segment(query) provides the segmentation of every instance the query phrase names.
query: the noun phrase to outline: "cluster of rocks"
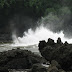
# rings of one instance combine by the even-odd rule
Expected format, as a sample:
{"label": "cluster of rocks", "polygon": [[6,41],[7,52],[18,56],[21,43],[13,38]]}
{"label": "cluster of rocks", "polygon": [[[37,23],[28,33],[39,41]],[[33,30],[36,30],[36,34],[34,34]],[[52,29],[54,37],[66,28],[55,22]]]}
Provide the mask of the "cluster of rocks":
{"label": "cluster of rocks", "polygon": [[52,60],[50,65],[48,66],[50,67],[45,67],[40,64],[34,64],[31,70],[31,72],[66,72],[62,69],[61,68],[60,64],[58,64],[58,62],[54,60]]}
{"label": "cluster of rocks", "polygon": [[19,48],[15,49],[13,49],[8,51],[0,52],[0,72],[8,72],[8,70],[13,69],[28,69],[32,68],[33,64],[46,62],[47,61],[43,58],[37,55],[36,55],[30,51],[26,50],[23,50]]}
{"label": "cluster of rocks", "polygon": [[6,51],[2,52],[0,52],[0,72],[22,72],[20,71],[25,72],[59,72],[72,71],[72,44],[68,44],[67,42],[63,43],[62,44],[61,38],[58,38],[57,43],[54,42],[54,40],[49,38],[47,42],[43,41],[45,40],[41,41],[40,41],[39,45],[37,46],[39,46],[39,50],[42,56],[37,55],[33,53],[32,52],[27,50],[23,50],[19,48]]}
{"label": "cluster of rocks", "polygon": [[15,49],[9,50],[8,51],[0,52],[0,72],[56,72],[61,71],[59,72],[64,72],[64,70],[62,70],[59,64],[57,64],[59,63],[54,60],[51,61],[51,64],[46,60],[42,57],[38,55],[36,55],[30,51],[26,50],[23,50],[19,48]]}
{"label": "cluster of rocks", "polygon": [[55,43],[53,39],[49,38],[47,42],[44,41],[46,40],[40,41],[38,47],[39,45],[39,50],[41,54],[45,59],[51,63],[52,60],[54,60],[58,62],[60,64],[61,68],[67,71],[72,71],[72,44],[68,44],[67,41],[64,43],[62,43],[61,38],[59,38],[57,39],[57,43]]}
{"label": "cluster of rocks", "polygon": [[50,65],[49,66],[45,66],[40,63],[36,63],[32,65],[32,68],[28,69],[9,69],[8,68],[9,72],[66,72],[62,69],[61,68],[57,61],[53,60],[52,60]]}

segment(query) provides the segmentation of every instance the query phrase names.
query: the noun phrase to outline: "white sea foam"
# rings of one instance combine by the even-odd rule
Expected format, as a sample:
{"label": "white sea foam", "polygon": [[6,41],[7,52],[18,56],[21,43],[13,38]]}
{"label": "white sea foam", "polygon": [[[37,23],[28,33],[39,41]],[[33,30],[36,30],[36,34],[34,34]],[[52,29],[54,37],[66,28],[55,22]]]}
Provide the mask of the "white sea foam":
{"label": "white sea foam", "polygon": [[49,37],[50,38],[54,39],[55,43],[56,41],[59,36],[64,44],[65,40],[66,41],[69,43],[72,43],[72,39],[68,39],[64,37],[63,31],[62,31],[59,33],[55,33],[46,28],[47,27],[40,26],[39,28],[38,26],[34,32],[32,29],[28,29],[28,32],[24,32],[24,33],[23,37],[16,37],[16,35],[13,35],[13,41],[15,45],[22,46],[34,45],[39,43],[39,41],[43,40],[47,41]]}

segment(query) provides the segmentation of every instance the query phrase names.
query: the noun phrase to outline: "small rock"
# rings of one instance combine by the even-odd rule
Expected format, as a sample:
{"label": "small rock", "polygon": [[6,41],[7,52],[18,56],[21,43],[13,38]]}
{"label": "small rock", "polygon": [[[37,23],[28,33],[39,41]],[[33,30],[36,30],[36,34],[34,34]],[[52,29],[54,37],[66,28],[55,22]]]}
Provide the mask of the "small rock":
{"label": "small rock", "polygon": [[34,64],[32,68],[32,72],[47,72],[47,69],[43,66],[40,64]]}
{"label": "small rock", "polygon": [[62,43],[60,36],[57,40],[57,44],[62,44]]}
{"label": "small rock", "polygon": [[45,40],[41,41],[40,41],[38,46],[39,48],[39,50],[41,50],[47,45],[45,41]]}
{"label": "small rock", "polygon": [[55,44],[53,39],[49,38],[47,44],[50,45],[54,45]]}

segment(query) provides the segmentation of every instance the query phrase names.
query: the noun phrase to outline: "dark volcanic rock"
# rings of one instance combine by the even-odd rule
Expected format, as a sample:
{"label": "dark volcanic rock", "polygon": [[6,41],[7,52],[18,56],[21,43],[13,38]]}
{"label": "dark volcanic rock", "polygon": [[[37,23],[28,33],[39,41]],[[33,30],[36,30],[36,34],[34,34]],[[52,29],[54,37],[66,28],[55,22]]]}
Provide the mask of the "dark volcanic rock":
{"label": "dark volcanic rock", "polygon": [[[40,45],[42,45],[42,42],[41,43],[39,43],[39,50],[41,54],[47,60],[51,62],[52,60],[56,60],[61,66],[65,70],[72,70],[72,44],[69,44],[66,42],[63,44],[61,40],[59,37],[57,41],[57,43],[54,43],[54,41],[52,39],[48,39],[48,42],[47,43],[45,43],[46,45],[45,46],[40,46]],[[44,44],[44,43],[43,44]]]}
{"label": "dark volcanic rock", "polygon": [[34,64],[32,68],[32,72],[47,72],[47,69],[43,66],[40,64]]}
{"label": "dark volcanic rock", "polygon": [[38,47],[39,45],[39,50],[41,50],[45,47],[46,47],[47,44],[46,43],[44,39],[42,42],[41,40],[39,44]]}
{"label": "dark volcanic rock", "polygon": [[55,44],[53,39],[49,38],[47,44],[48,45],[54,45]]}
{"label": "dark volcanic rock", "polygon": [[62,44],[61,38],[59,37],[57,41],[58,44]]}
{"label": "dark volcanic rock", "polygon": [[20,58],[18,59],[13,59],[13,60],[8,62],[4,67],[7,67],[9,69],[24,69],[29,68],[28,64],[28,60],[27,62],[26,58]]}
{"label": "dark volcanic rock", "polygon": [[37,63],[41,63],[43,59],[43,58],[37,55],[36,55],[30,51],[26,50],[22,50],[18,48],[19,49],[15,49],[3,52],[0,53],[0,72],[3,71],[4,72],[4,70],[11,69],[27,69],[31,68],[33,64]]}

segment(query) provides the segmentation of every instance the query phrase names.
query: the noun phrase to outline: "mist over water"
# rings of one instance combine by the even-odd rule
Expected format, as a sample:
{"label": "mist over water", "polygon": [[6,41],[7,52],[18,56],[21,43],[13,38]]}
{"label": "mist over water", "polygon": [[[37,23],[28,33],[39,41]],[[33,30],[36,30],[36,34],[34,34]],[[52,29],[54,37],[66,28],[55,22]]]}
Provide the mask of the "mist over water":
{"label": "mist over water", "polygon": [[[59,36],[64,44],[65,40],[66,41],[69,43],[72,43],[72,35],[71,30],[72,28],[70,27],[72,27],[70,22],[71,20],[71,15],[70,17],[71,13],[71,12],[68,7],[62,7],[62,8],[58,10],[60,10],[58,15],[51,12],[52,13],[50,13],[46,16],[41,18],[41,20],[37,22],[37,25],[39,26],[34,27],[36,29],[34,29],[31,27],[30,29],[30,25],[29,28],[26,32],[25,30],[22,37],[18,37],[15,31],[14,31],[12,35],[13,41],[14,44],[18,46],[23,46],[34,45],[38,45],[39,41],[43,40],[47,41],[49,37],[50,38],[54,39],[55,43],[57,39]],[[29,22],[27,22],[27,23],[29,26]],[[31,26],[31,22],[30,24]]]}
{"label": "mist over water", "polygon": [[64,44],[65,40],[66,41],[69,43],[72,43],[72,39],[65,38],[63,32],[64,31],[58,32],[60,33],[55,33],[51,31],[45,27],[44,26],[40,26],[39,28],[38,26],[34,32],[32,29],[28,29],[28,31],[26,33],[25,31],[23,37],[17,37],[14,33],[13,38],[13,43],[14,41],[15,45],[22,46],[35,45],[36,45],[40,42],[39,41],[43,40],[47,41],[49,37],[50,38],[54,39],[55,43],[59,36]]}
{"label": "mist over water", "polygon": [[[50,38],[52,39],[56,42],[59,36],[64,44],[65,40],[66,41],[69,43],[72,43],[72,26],[70,20],[71,22],[71,13],[68,7],[64,7],[60,9],[60,11],[59,15],[56,14],[52,12],[47,15],[48,16],[43,17],[36,22],[37,21],[29,17],[25,16],[20,17],[22,16],[21,15],[17,16],[19,15],[16,15],[13,20],[12,18],[10,22],[11,26],[12,34],[13,43],[8,45],[9,44],[5,45],[1,45],[1,49],[3,49],[0,51],[8,50],[10,49],[19,47],[25,49],[32,50],[30,51],[39,53],[38,49],[38,45],[39,41],[43,40],[47,41],[49,37]],[[23,32],[25,33],[22,33]]]}

